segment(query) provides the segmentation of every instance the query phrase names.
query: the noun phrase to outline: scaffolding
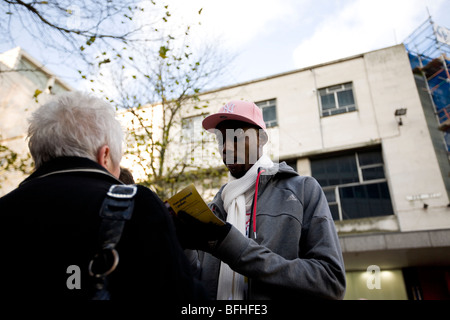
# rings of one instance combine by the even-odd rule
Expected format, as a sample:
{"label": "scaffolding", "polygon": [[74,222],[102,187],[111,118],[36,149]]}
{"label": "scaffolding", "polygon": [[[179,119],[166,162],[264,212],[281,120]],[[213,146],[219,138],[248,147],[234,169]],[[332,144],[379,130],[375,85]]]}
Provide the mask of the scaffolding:
{"label": "scaffolding", "polygon": [[423,76],[425,83],[425,89],[429,94],[439,126],[439,129],[444,132],[444,138],[448,153],[450,150],[450,76],[449,72],[450,62],[450,30],[434,23],[431,16],[427,20],[412,33],[404,42],[414,74]]}

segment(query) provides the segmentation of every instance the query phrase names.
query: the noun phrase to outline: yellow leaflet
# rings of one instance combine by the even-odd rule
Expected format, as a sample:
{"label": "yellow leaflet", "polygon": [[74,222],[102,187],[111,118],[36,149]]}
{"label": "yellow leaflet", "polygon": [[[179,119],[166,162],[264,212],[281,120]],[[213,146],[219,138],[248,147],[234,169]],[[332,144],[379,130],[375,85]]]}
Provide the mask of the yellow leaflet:
{"label": "yellow leaflet", "polygon": [[190,215],[196,219],[204,223],[213,223],[217,225],[223,225],[226,223],[214,215],[200,195],[193,184],[191,184],[185,188],[169,199],[167,200],[176,215],[179,211],[183,211]]}

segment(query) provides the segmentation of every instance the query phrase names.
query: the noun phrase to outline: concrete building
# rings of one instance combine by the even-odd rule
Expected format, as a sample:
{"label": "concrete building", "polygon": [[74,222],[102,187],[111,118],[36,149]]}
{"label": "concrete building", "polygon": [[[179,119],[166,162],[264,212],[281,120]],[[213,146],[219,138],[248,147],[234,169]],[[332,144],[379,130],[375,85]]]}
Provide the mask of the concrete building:
{"label": "concrete building", "polygon": [[[16,48],[0,54],[0,145],[7,147],[18,155],[21,159],[27,159],[28,149],[25,139],[28,125],[27,120],[31,113],[48,100],[51,95],[73,90],[59,78],[32,57],[25,51],[19,47]],[[25,177],[24,173],[20,171],[3,171],[3,162],[0,167],[0,196],[5,194],[15,188]],[[0,159],[0,161],[5,161],[5,159]]]}
{"label": "concrete building", "polygon": [[[270,155],[293,166],[300,174],[313,176],[319,181],[327,197],[340,238],[347,271],[348,283],[347,299],[401,299],[450,298],[450,232],[449,181],[450,167],[444,140],[433,118],[426,117],[429,97],[418,89],[421,77],[413,74],[407,50],[403,44],[334,61],[223,88],[205,93],[200,98],[209,102],[209,108],[184,115],[196,126],[197,132],[201,130],[201,120],[208,114],[215,112],[230,99],[243,99],[253,101],[262,108],[269,134],[273,140]],[[219,162],[218,156],[203,153],[201,159],[207,164]],[[212,142],[205,142],[204,150],[210,150]]]}

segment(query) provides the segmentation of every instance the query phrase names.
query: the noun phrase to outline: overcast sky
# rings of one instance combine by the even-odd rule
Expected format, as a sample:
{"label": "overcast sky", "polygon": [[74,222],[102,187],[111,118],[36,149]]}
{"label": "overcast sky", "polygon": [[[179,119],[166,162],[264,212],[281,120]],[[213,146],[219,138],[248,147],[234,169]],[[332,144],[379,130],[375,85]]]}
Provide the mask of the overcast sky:
{"label": "overcast sky", "polygon": [[[223,71],[227,73],[226,80],[218,86],[238,83],[337,59],[397,44],[401,42],[428,18],[427,8],[436,23],[450,29],[450,0],[226,0],[168,0],[172,23],[180,24],[187,23],[196,25],[191,35],[199,44],[205,39],[213,40],[219,39],[221,45],[237,57],[228,69]],[[39,60],[45,62],[47,53],[32,47],[23,37],[15,42]],[[49,64],[49,68],[64,79],[66,68]],[[8,51],[4,44],[0,44],[0,51]],[[77,88],[77,84],[67,78],[68,83]],[[201,25],[196,24],[200,18]],[[201,15],[197,12],[202,8]]]}
{"label": "overcast sky", "polygon": [[185,13],[190,11],[185,6],[203,8],[201,15],[202,23],[198,31],[201,36],[220,37],[222,42],[233,52],[237,54],[234,64],[231,68],[231,82],[237,83],[317,64],[401,43],[428,18],[428,10],[436,24],[450,28],[450,0],[229,0],[225,1],[211,0],[171,0],[172,9],[176,8]]}

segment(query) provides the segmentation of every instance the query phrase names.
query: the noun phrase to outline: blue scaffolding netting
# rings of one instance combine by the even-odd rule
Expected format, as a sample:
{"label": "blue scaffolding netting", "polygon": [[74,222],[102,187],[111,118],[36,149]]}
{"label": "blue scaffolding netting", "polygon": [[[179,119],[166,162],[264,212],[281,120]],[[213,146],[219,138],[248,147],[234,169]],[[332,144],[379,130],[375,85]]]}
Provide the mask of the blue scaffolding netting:
{"label": "blue scaffolding netting", "polygon": [[441,130],[444,132],[444,139],[446,143],[447,151],[450,152],[450,76],[449,72],[450,64],[450,40],[446,38],[450,33],[447,29],[436,25],[430,17],[405,40],[404,44],[408,53],[411,66],[414,73],[423,75],[426,80],[427,90],[432,99],[435,110],[434,111]]}

